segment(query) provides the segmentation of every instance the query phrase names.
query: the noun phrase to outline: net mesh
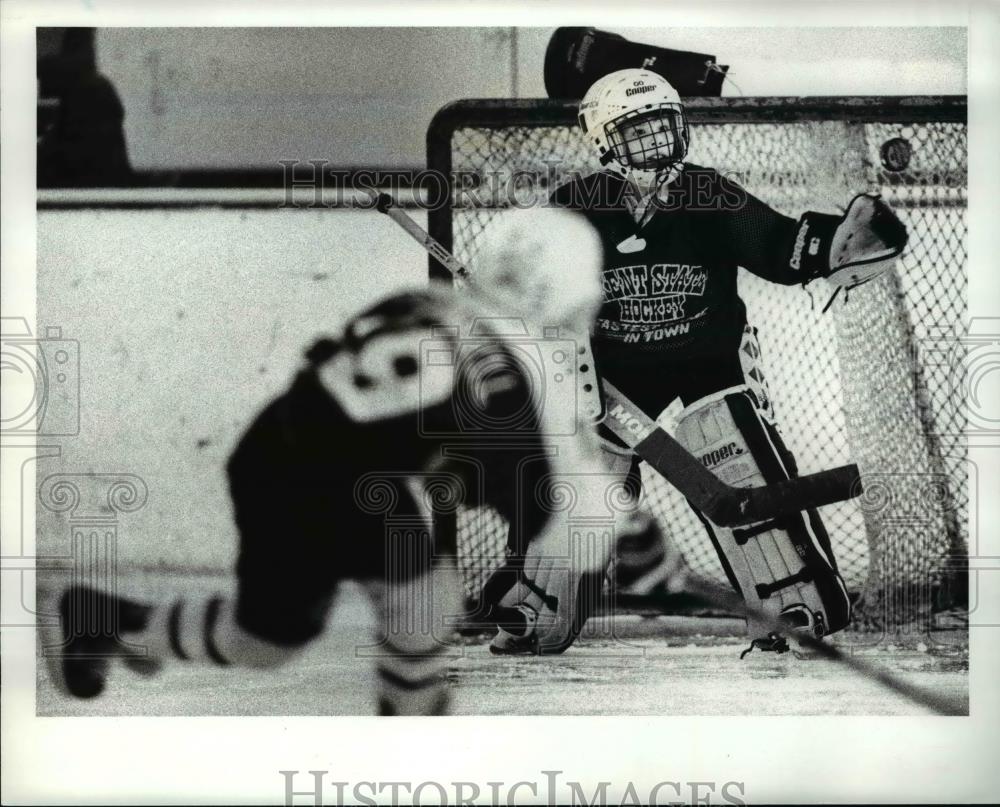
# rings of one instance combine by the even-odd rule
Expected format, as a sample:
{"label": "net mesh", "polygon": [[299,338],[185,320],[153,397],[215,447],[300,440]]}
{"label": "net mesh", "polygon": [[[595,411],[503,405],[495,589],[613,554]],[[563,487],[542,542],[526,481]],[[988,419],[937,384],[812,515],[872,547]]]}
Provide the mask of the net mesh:
{"label": "net mesh", "polygon": [[[773,285],[740,270],[739,288],[759,337],[778,425],[803,474],[857,461],[867,490],[862,496],[821,510],[847,587],[857,596],[856,621],[864,627],[906,623],[942,602],[945,588],[954,595],[953,568],[967,552],[966,515],[968,506],[963,379],[948,362],[937,361],[942,346],[959,340],[966,321],[966,126],[962,121],[919,119],[864,121],[863,109],[844,119],[826,119],[783,103],[780,121],[709,122],[692,111],[690,162],[719,169],[780,212],[796,217],[806,210],[836,212],[860,191],[879,191],[906,223],[911,239],[896,271],[860,288],[821,313],[830,289],[820,282],[807,289]],[[516,103],[490,125],[451,125],[443,135],[453,178],[452,205],[434,235],[474,272],[480,237],[504,199],[541,200],[573,173],[597,170],[596,162],[572,122],[538,125],[537,109],[519,109]],[[670,485],[643,466],[644,501],[697,574],[725,583],[720,563],[697,517]],[[475,599],[485,578],[503,561],[507,525],[489,508],[458,512],[458,548],[467,594]],[[912,149],[909,164],[902,171],[887,170],[879,157],[882,145],[899,137]],[[678,404],[660,415],[668,429]]]}

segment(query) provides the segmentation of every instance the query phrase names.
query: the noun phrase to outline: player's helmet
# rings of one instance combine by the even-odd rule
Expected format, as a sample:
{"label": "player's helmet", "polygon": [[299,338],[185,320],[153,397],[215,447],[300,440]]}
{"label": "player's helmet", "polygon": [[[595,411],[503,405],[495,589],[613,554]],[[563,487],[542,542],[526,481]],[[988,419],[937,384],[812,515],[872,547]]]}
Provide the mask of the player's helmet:
{"label": "player's helmet", "polygon": [[591,327],[602,300],[600,277],[603,260],[601,240],[596,230],[582,214],[559,209],[538,207],[503,211],[486,227],[480,251],[470,268],[472,281],[482,292],[510,314],[521,316],[543,326],[564,326],[578,333],[586,333]]}
{"label": "player's helmet", "polygon": [[656,180],[671,182],[682,168],[689,144],[689,132],[683,106],[677,91],[661,76],[646,69],[624,69],[609,74],[594,82],[580,103],[578,121],[586,139],[596,150],[602,166],[626,179],[645,179],[649,185]]}

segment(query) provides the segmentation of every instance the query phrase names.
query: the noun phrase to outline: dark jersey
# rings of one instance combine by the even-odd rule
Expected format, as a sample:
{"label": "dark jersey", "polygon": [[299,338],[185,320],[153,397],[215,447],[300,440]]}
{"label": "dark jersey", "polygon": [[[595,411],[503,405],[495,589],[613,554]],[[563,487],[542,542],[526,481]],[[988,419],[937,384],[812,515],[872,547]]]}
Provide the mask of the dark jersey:
{"label": "dark jersey", "polygon": [[594,328],[594,347],[599,359],[649,366],[643,357],[679,361],[721,357],[737,351],[746,321],[745,307],[737,292],[737,267],[741,266],[764,279],[783,284],[797,284],[803,279],[788,265],[797,222],[771,208],[716,171],[688,164],[663,199],[656,199],[651,217],[640,228],[625,205],[626,182],[615,176],[601,172],[573,180],[551,194],[554,204],[583,212],[600,232],[604,249],[603,290],[605,299]]}
{"label": "dark jersey", "polygon": [[[552,469],[530,383],[501,339],[482,334],[466,346],[459,345],[455,335],[466,331],[468,313],[453,294],[427,291],[395,295],[352,319],[341,338],[319,340],[307,353],[307,366],[296,375],[291,388],[264,408],[240,440],[228,463],[230,491],[240,538],[238,619],[246,629],[278,643],[300,643],[320,632],[338,580],[382,577],[389,556],[430,558],[430,550],[409,552],[392,542],[429,542],[424,528],[426,511],[409,479],[459,481],[458,492],[464,505],[491,504],[514,525],[512,545],[519,549],[540,532],[549,515],[538,503],[538,489]],[[432,378],[422,396],[424,370],[430,362],[458,364],[444,388]],[[422,354],[433,328],[445,328],[446,336]],[[454,492],[436,500],[458,503]]]}

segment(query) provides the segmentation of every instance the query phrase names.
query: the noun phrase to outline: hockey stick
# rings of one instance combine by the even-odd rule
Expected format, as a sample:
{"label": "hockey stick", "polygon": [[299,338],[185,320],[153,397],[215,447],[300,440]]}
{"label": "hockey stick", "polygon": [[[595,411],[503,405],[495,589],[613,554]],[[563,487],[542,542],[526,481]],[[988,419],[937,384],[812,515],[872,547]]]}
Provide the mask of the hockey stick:
{"label": "hockey stick", "polygon": [[[601,422],[688,499],[692,505],[714,523],[725,527],[745,525],[783,516],[858,496],[863,490],[858,467],[852,464],[760,487],[741,488],[728,485],[715,476],[659,425],[606,380],[601,381],[607,410]],[[469,280],[468,269],[396,205],[390,195],[365,188],[377,210],[389,216],[454,276]]]}
{"label": "hockey stick", "polygon": [[652,419],[626,397],[606,379],[603,383],[607,413],[603,422],[640,457],[661,474],[698,509],[718,526],[737,526],[795,513],[859,495],[863,491],[857,465],[852,464],[759,487],[740,488],[725,484]]}

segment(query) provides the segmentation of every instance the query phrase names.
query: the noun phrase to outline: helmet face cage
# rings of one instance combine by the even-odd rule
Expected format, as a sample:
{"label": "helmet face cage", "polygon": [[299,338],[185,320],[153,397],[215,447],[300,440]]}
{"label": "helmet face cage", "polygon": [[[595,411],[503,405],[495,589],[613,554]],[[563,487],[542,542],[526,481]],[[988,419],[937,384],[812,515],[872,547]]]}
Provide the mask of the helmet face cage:
{"label": "helmet face cage", "polygon": [[[625,168],[664,169],[681,162],[686,155],[689,141],[689,133],[683,108],[679,103],[665,102],[645,108],[628,112],[607,123],[604,128],[610,149],[611,156]],[[622,133],[622,128],[646,121],[663,121],[663,131],[668,137],[668,144],[648,151],[649,161],[645,160],[646,150],[639,148],[641,141],[650,135],[633,135],[626,139]],[[634,165],[631,155],[638,157],[641,165]]]}

